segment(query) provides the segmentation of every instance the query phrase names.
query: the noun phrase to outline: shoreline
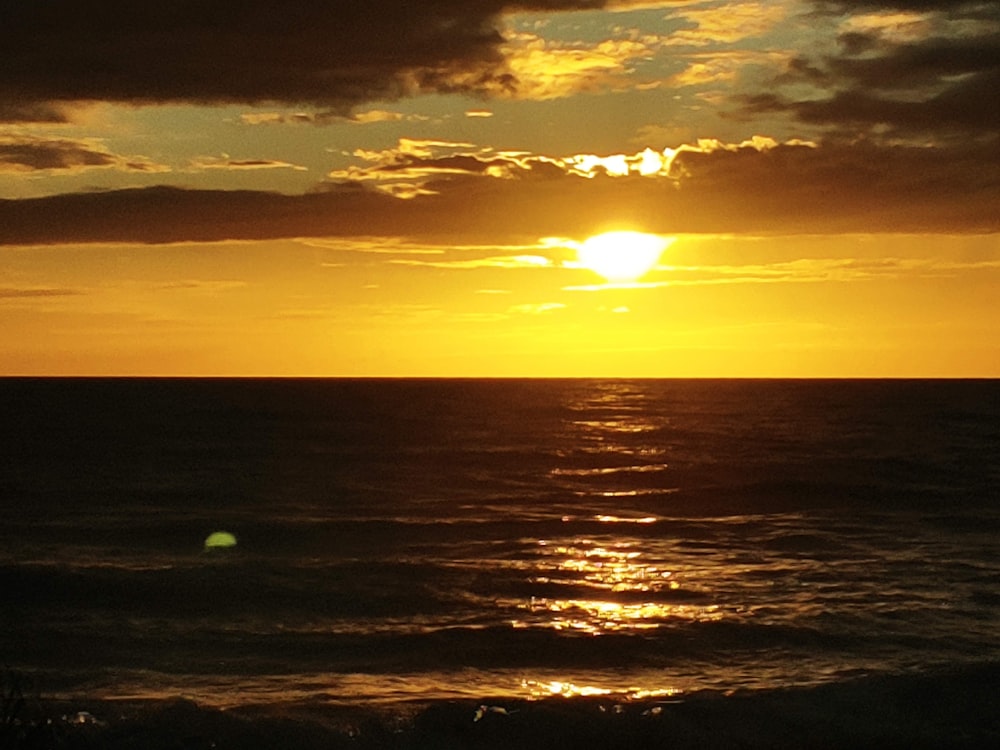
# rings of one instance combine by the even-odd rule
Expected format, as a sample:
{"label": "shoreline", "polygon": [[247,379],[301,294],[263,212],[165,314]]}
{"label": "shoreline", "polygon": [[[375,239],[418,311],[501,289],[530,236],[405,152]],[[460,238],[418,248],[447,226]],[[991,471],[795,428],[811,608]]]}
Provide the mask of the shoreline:
{"label": "shoreline", "polygon": [[384,706],[356,706],[303,702],[291,704],[250,704],[226,710],[204,707],[183,698],[156,700],[51,701],[26,695],[21,714],[5,724],[2,748],[106,750],[187,748],[261,750],[275,748],[376,750],[542,748],[599,747],[603,750],[654,748],[836,748],[853,747],[970,748],[1000,745],[1000,662],[913,675],[876,675],[809,688],[792,688],[616,702],[605,697],[546,698],[537,700],[459,700]]}

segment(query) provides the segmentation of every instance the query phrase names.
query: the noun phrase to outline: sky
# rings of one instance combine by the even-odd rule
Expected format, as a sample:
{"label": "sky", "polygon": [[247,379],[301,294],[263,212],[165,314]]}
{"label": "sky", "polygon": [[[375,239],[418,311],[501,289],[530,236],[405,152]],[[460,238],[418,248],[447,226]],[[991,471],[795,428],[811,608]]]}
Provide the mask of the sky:
{"label": "sky", "polygon": [[[524,0],[8,0],[0,4],[0,375],[788,377],[1000,377],[1000,4],[957,0]],[[588,259],[582,248],[601,247],[607,264],[632,253],[637,238],[657,247],[646,272],[618,277]]]}

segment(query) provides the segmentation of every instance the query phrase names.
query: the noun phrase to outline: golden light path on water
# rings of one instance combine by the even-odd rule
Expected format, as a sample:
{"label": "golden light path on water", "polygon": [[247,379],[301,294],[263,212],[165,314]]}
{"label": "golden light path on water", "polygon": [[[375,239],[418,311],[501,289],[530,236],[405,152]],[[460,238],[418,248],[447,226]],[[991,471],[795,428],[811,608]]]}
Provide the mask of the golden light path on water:
{"label": "golden light path on water", "polygon": [[[663,541],[639,531],[663,519],[647,514],[595,512],[585,518],[607,528],[607,533],[535,540],[530,583],[574,594],[533,597],[518,606],[524,614],[510,622],[515,629],[546,628],[598,638],[610,634],[639,636],[679,622],[706,622],[723,620],[724,610],[703,592],[711,583],[702,579],[702,573],[681,562]],[[577,434],[582,453],[590,457],[583,466],[554,466],[549,473],[553,478],[580,482],[580,497],[637,498],[651,491],[661,495],[672,491],[654,479],[655,489],[638,480],[642,476],[650,478],[669,469],[661,448],[637,437],[657,430],[662,425],[644,415],[630,386],[610,382],[571,407],[582,415],[569,425]],[[665,683],[669,678],[662,674],[632,675],[633,683],[622,683],[627,676],[596,673],[550,679],[527,679],[521,685],[533,698],[592,696],[608,696],[630,700],[670,698],[684,692],[680,682]],[[578,517],[563,517],[563,522],[580,521]]]}
{"label": "golden light path on water", "polygon": [[[718,621],[725,615],[715,603],[684,600],[698,597],[682,590],[682,573],[666,567],[645,551],[641,539],[627,534],[628,527],[647,526],[662,520],[654,516],[629,517],[596,513],[588,519],[608,526],[609,534],[563,540],[537,539],[534,543],[537,559],[531,564],[535,573],[529,580],[534,584],[581,592],[573,596],[534,597],[516,606],[525,613],[509,623],[516,629],[549,629],[599,638],[611,634],[642,634],[680,621]],[[549,697],[607,697],[614,700],[663,700],[683,694],[686,689],[662,674],[611,675],[599,669],[578,674],[567,673],[556,677],[537,675],[521,680],[521,691],[526,697],[538,699]]]}
{"label": "golden light path on water", "polygon": [[[514,628],[547,627],[557,630],[573,630],[594,635],[615,632],[631,632],[656,629],[670,620],[707,621],[722,619],[718,605],[663,601],[681,588],[674,571],[646,559],[638,541],[620,538],[615,541],[581,539],[569,544],[537,540],[539,559],[535,564],[536,569],[545,574],[532,577],[532,583],[553,584],[593,591],[593,596],[566,598],[534,597],[522,607],[533,613],[530,620],[518,619],[511,621]],[[655,517],[624,518],[610,515],[594,515],[594,521],[610,524],[649,524],[657,522]]]}
{"label": "golden light path on water", "polygon": [[680,695],[685,691],[677,688],[646,689],[637,687],[624,690],[586,685],[578,685],[571,682],[555,680],[544,682],[532,680],[524,680],[521,685],[534,698],[557,697],[576,697],[613,696],[621,697],[631,700],[646,700],[654,698],[667,698]]}
{"label": "golden light path on water", "polygon": [[[798,513],[756,515],[660,515],[650,511],[671,507],[666,497],[682,490],[684,461],[691,461],[691,446],[677,445],[664,430],[672,415],[650,412],[642,385],[608,380],[595,385],[566,406],[575,416],[566,421],[566,439],[573,447],[560,454],[547,473],[559,490],[574,498],[575,508],[562,517],[567,533],[521,540],[526,557],[513,562],[536,591],[527,601],[504,601],[514,614],[509,621],[515,630],[552,630],[579,639],[592,639],[594,651],[609,650],[587,667],[532,670],[520,686],[531,698],[601,696],[613,701],[652,699],[655,704],[697,690],[761,684],[779,673],[788,681],[788,662],[770,667],[736,657],[721,662],[711,651],[697,655],[665,649],[643,664],[615,663],[616,639],[627,638],[658,651],[663,643],[683,643],[685,633],[723,622],[784,626],[788,621],[821,616],[821,606],[809,591],[791,591],[776,605],[774,581],[788,578],[790,566],[802,572],[818,563],[763,554],[760,545],[772,543],[776,535],[811,534]],[[813,684],[823,674],[806,660],[792,670],[803,684]],[[750,540],[748,528],[759,528],[760,539]]]}
{"label": "golden light path on water", "polygon": [[[423,672],[392,675],[381,674],[320,672],[308,675],[261,675],[249,680],[244,676],[208,675],[204,678],[163,676],[155,688],[150,686],[147,673],[139,674],[132,680],[125,676],[113,690],[95,689],[90,697],[95,699],[126,701],[176,700],[180,696],[206,707],[229,709],[247,705],[326,703],[330,705],[386,705],[419,707],[421,701],[437,699],[462,700],[466,701],[590,697],[604,697],[613,702],[628,701],[664,700],[684,694],[687,689],[678,687],[654,688],[635,686],[626,681],[613,682],[594,679],[602,685],[589,684],[555,676],[549,669],[528,679],[514,670],[480,672],[472,669],[455,672]],[[74,695],[54,693],[52,697],[59,700],[72,700]]]}

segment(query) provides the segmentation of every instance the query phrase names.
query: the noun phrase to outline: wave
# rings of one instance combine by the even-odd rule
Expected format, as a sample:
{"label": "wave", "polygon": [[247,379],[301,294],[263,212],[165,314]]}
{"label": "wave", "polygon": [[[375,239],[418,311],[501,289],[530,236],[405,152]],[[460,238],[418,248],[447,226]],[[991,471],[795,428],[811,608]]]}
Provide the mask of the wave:
{"label": "wave", "polygon": [[[229,695],[242,706],[249,695],[334,695],[323,679],[374,702],[380,696],[519,696],[529,685],[572,685],[623,694],[631,685],[651,690],[759,688],[842,680],[848,674],[997,657],[999,483],[996,383],[520,381],[15,381],[0,382],[0,410],[17,429],[0,436],[6,460],[0,470],[0,588],[5,595],[0,657],[22,669],[39,668],[110,696],[171,694]],[[219,529],[236,535],[238,545],[220,554],[204,553],[204,539]]]}
{"label": "wave", "polygon": [[2,729],[11,746],[101,747],[110,750],[137,747],[239,747],[248,750],[295,747],[301,750],[351,748],[355,750],[437,748],[563,748],[592,746],[613,749],[660,747],[687,748],[841,748],[845,747],[972,748],[996,746],[1000,738],[1000,664],[986,663],[909,674],[873,675],[810,687],[752,691],[613,695],[598,692],[566,699],[558,691],[564,685],[550,685],[552,697],[531,700],[491,696],[485,684],[481,694],[456,700],[385,705],[338,703],[322,695],[276,703],[243,703],[221,710],[178,698],[149,701],[27,701],[16,723],[9,723]]}

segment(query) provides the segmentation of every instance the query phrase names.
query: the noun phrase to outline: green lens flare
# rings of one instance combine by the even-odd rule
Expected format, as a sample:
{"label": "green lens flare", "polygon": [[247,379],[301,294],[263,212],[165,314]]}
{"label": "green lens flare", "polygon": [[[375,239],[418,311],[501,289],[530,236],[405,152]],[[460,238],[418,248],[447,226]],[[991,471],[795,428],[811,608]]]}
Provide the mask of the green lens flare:
{"label": "green lens flare", "polygon": [[210,549],[231,548],[236,546],[237,540],[233,534],[225,531],[218,531],[209,535],[204,542],[205,549]]}

